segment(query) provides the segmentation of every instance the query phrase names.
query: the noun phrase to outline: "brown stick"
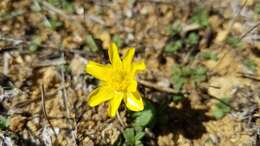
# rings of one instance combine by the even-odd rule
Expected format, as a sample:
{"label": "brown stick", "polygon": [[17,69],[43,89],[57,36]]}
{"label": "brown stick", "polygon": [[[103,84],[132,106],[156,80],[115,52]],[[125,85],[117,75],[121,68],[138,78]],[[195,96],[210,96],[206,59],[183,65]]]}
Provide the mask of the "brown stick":
{"label": "brown stick", "polygon": [[255,29],[259,26],[260,26],[260,22],[258,22],[258,23],[248,30],[247,32],[240,36],[239,40],[241,41],[245,36],[246,38],[246,35],[253,31]]}
{"label": "brown stick", "polygon": [[43,83],[41,86],[41,102],[43,114],[48,123],[52,130],[54,134],[57,141],[58,141],[58,137],[53,126],[50,121],[47,114],[45,104],[45,91]]}
{"label": "brown stick", "polygon": [[150,88],[163,92],[169,93],[172,94],[179,94],[182,92],[177,92],[177,91],[171,88],[165,87],[163,87],[151,82],[139,79],[138,78],[138,82],[144,86]]}

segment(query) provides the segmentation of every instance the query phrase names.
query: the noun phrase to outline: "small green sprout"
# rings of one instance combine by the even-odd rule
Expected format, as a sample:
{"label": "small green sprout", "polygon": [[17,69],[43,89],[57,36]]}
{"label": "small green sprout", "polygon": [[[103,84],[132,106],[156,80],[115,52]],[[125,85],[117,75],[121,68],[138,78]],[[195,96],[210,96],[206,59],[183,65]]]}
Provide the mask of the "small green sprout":
{"label": "small green sprout", "polygon": [[42,40],[40,36],[34,36],[30,42],[29,45],[29,49],[31,53],[32,51],[32,53],[37,51],[40,46],[42,42]]}
{"label": "small green sprout", "polygon": [[254,8],[256,13],[259,14],[260,14],[260,3],[258,3],[254,6],[256,7]]}
{"label": "small green sprout", "polygon": [[62,0],[61,3],[62,1],[61,5],[62,3],[62,10],[63,8],[66,12],[70,13],[74,13],[75,12],[75,8],[74,3],[67,0]]}
{"label": "small green sprout", "polygon": [[178,20],[176,21],[175,21],[173,25],[168,25],[165,29],[166,33],[169,35],[174,36],[182,31],[183,27],[182,29],[182,25],[180,21]]}
{"label": "small green sprout", "polygon": [[65,10],[67,12],[72,13],[76,10],[75,9],[74,3],[69,0],[48,0],[49,3],[54,6],[61,9]]}
{"label": "small green sprout", "polygon": [[7,118],[4,117],[0,115],[0,130],[6,129],[8,126],[8,122]]}
{"label": "small green sprout", "polygon": [[204,60],[212,60],[217,61],[218,60],[217,53],[216,53],[209,51],[204,51],[206,52],[201,52],[200,57]]}
{"label": "small green sprout", "polygon": [[122,145],[129,146],[143,146],[143,143],[141,142],[142,138],[146,135],[145,134],[143,131],[137,130],[134,128],[126,128],[123,132],[123,136],[125,140],[125,143]]}
{"label": "small green sprout", "polygon": [[133,126],[135,127],[139,127],[143,128],[147,126],[149,126],[153,124],[155,120],[156,110],[153,104],[145,100],[143,101],[145,101],[144,110],[139,112],[133,113],[134,120],[133,122]]}
{"label": "small green sprout", "polygon": [[207,9],[206,9],[202,7],[197,7],[193,13],[192,17],[191,18],[192,22],[195,23],[199,24],[201,27],[208,27],[209,23],[208,22],[208,13]]}
{"label": "small green sprout", "polygon": [[30,7],[32,11],[36,12],[40,12],[42,10],[41,6],[38,1],[34,0],[33,2],[32,0],[32,4],[31,7]]}
{"label": "small green sprout", "polygon": [[182,41],[180,40],[175,41],[177,42],[171,42],[166,45],[164,50],[166,51],[164,52],[171,53],[175,53],[182,48]]}
{"label": "small green sprout", "polygon": [[185,97],[181,95],[174,95],[170,97],[172,98],[171,99],[176,102],[183,100]]}
{"label": "small green sprout", "polygon": [[123,136],[124,137],[120,136],[115,145],[118,146],[143,146],[142,140],[145,135],[144,129],[148,127],[151,127],[154,123],[155,122],[156,110],[153,104],[146,100],[144,100],[144,109],[143,111],[132,113],[131,111],[131,116],[133,119],[132,124],[130,125],[131,127],[125,129],[122,134]]}
{"label": "small green sprout", "polygon": [[241,41],[239,37],[234,36],[230,36],[229,38],[228,36],[226,42],[231,46],[235,48],[242,48],[243,47],[243,43]]}
{"label": "small green sprout", "polygon": [[197,33],[192,32],[192,33],[189,34],[186,40],[186,41],[189,46],[193,46],[197,44],[199,40],[199,37]]}
{"label": "small green sprout", "polygon": [[120,36],[118,35],[114,35],[112,39],[113,41],[113,43],[114,41],[116,45],[120,48],[122,47],[123,42]]}
{"label": "small green sprout", "polygon": [[91,51],[93,52],[97,52],[99,49],[98,45],[97,45],[95,40],[92,35],[91,36],[90,34],[86,36],[85,41],[88,46],[89,46]]}
{"label": "small green sprout", "polygon": [[192,79],[196,82],[200,82],[206,80],[207,70],[206,68],[202,67],[196,67],[198,68],[193,68],[192,70],[192,74],[191,75]]}
{"label": "small green sprout", "polygon": [[231,110],[229,106],[227,105],[229,101],[229,98],[228,97],[225,97],[221,98],[222,103],[221,101],[220,103],[220,101],[213,106],[213,108],[212,112],[213,116],[217,119],[219,119],[223,117]]}
{"label": "small green sprout", "polygon": [[64,24],[60,21],[59,21],[57,17],[52,17],[50,18],[45,18],[43,21],[43,26],[44,26],[53,30],[55,30],[59,27],[60,27]]}
{"label": "small green sprout", "polygon": [[253,72],[256,72],[257,64],[253,61],[255,60],[250,59],[246,59],[246,61],[245,59],[243,63],[247,68],[248,69]]}
{"label": "small green sprout", "polygon": [[192,83],[197,83],[205,80],[206,78],[207,73],[207,69],[203,67],[199,67],[201,66],[195,68],[187,67],[178,66],[174,66],[172,74],[172,81],[174,85],[176,90],[179,91],[181,90],[185,83],[186,84],[190,78]]}

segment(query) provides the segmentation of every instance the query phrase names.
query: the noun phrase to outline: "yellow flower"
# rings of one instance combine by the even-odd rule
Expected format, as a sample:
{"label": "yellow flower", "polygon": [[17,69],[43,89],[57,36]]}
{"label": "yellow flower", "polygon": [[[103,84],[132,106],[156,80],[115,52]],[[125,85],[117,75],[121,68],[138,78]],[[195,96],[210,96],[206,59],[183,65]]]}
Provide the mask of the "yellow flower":
{"label": "yellow flower", "polygon": [[109,46],[108,53],[111,64],[104,65],[91,61],[90,60],[86,66],[86,72],[98,79],[101,80],[100,85],[98,88],[91,92],[88,98],[88,105],[93,107],[102,103],[108,101],[109,106],[108,107],[108,114],[110,117],[114,117],[123,99],[127,108],[133,111],[139,111],[143,110],[144,106],[141,96],[137,89],[137,83],[136,76],[138,72],[145,70],[145,65],[143,59],[142,61],[134,62],[132,61],[134,56],[135,50],[134,48],[129,48],[126,53],[122,60],[121,60],[119,55],[117,46],[113,43]]}

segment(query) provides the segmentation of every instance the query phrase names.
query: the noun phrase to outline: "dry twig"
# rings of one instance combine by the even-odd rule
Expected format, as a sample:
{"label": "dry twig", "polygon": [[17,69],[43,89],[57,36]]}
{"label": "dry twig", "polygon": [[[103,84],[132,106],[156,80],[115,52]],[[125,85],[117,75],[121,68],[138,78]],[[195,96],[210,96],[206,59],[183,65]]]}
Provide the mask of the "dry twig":
{"label": "dry twig", "polygon": [[45,118],[52,130],[54,134],[57,141],[58,141],[58,137],[53,126],[50,121],[47,114],[45,104],[45,91],[43,83],[41,86],[41,100],[42,110]]}
{"label": "dry twig", "polygon": [[116,115],[119,122],[124,129],[126,126],[122,120],[122,119],[119,112],[117,110],[117,114]]}
{"label": "dry twig", "polygon": [[139,79],[138,78],[138,82],[144,86],[150,88],[154,89],[158,91],[164,92],[172,94],[180,94],[180,92],[178,92],[175,90],[171,88],[165,87],[163,87],[151,82]]}
{"label": "dry twig", "polygon": [[[19,108],[23,108],[33,103],[39,102],[41,101],[41,97],[38,97],[38,98],[26,100],[27,101],[22,101],[14,105],[15,110],[16,109]],[[59,88],[55,90],[54,90],[51,92],[45,94],[45,101],[54,98],[58,91],[63,90],[61,89],[66,88],[69,86],[67,85],[64,87]]]}
{"label": "dry twig", "polygon": [[243,73],[239,73],[240,75],[240,77],[250,79],[256,81],[256,82],[260,82],[260,78],[257,77],[250,74]]}
{"label": "dry twig", "polygon": [[260,22],[259,22],[251,28],[245,33],[241,35],[239,39],[240,41],[244,38],[247,36],[245,35],[247,35],[255,29],[260,26]]}
{"label": "dry twig", "polygon": [[[73,126],[73,122],[69,119],[70,115],[70,112],[68,106],[68,98],[66,88],[64,88],[65,86],[65,79],[64,68],[62,67],[61,71],[62,81],[61,83],[63,88],[62,91],[62,99],[63,103],[66,113],[66,119],[69,125],[70,125],[70,130],[72,131],[70,131],[74,145],[77,145],[76,140],[76,136],[74,132],[74,128],[76,131],[75,127],[77,126]],[[65,60],[64,55],[64,53],[62,53],[62,57],[64,61]],[[75,118],[74,121],[75,123]]]}

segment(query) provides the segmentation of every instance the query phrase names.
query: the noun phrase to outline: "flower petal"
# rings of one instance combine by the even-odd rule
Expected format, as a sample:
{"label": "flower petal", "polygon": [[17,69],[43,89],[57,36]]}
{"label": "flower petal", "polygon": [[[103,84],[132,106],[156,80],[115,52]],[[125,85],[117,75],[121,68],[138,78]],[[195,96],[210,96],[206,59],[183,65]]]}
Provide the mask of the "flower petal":
{"label": "flower petal", "polygon": [[144,108],[144,106],[141,95],[140,94],[137,90],[136,92],[132,93],[133,92],[128,92],[126,97],[124,99],[125,105],[126,103],[127,108],[133,111],[142,111]]}
{"label": "flower petal", "polygon": [[110,45],[108,49],[108,53],[110,61],[112,65],[117,67],[118,66],[122,64],[119,54],[118,49],[115,43],[114,43],[110,44]]}
{"label": "flower petal", "polygon": [[113,97],[113,98],[114,99],[110,100],[108,110],[108,116],[113,117],[115,117],[116,114],[123,98],[124,97],[124,93],[122,92],[114,92]]}
{"label": "flower petal", "polygon": [[108,100],[113,98],[113,94],[110,93],[112,93],[110,88],[109,88],[105,86],[102,86],[96,89],[91,92],[88,98],[88,105],[92,107],[93,107],[102,103]]}
{"label": "flower petal", "polygon": [[89,61],[86,66],[86,72],[90,74],[96,78],[98,78],[98,79],[106,81],[107,80],[111,77],[109,73],[111,72],[112,68],[112,67],[108,65],[104,65],[91,61]]}
{"label": "flower petal", "polygon": [[128,88],[127,89],[128,92],[136,92],[137,88],[137,81],[136,80],[132,80],[129,84]]}
{"label": "flower petal", "polygon": [[144,60],[140,60],[140,61],[135,62],[131,65],[133,65],[132,70],[132,71],[134,74],[135,76],[138,72],[143,71],[146,69],[146,64],[145,66]]}
{"label": "flower petal", "polygon": [[129,48],[126,53],[123,59],[123,63],[124,67],[127,71],[130,71],[131,67],[131,65],[135,52],[135,48]]}

